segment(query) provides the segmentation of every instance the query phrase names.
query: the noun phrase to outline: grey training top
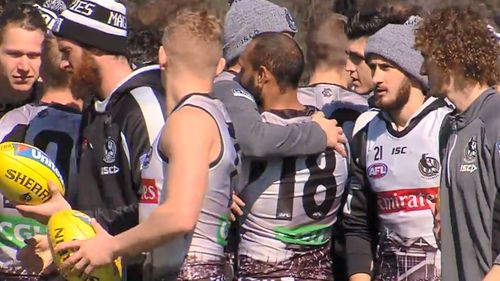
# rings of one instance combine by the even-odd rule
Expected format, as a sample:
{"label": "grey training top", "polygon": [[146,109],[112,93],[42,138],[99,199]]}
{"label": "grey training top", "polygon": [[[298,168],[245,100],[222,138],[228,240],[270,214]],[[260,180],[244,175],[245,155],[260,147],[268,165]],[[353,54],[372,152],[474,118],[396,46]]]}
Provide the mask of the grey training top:
{"label": "grey training top", "polygon": [[326,136],[320,126],[315,122],[310,122],[298,124],[292,124],[284,126],[263,122],[256,103],[252,95],[241,86],[236,80],[235,74],[228,72],[224,72],[214,79],[213,95],[224,103],[226,107],[234,126],[237,138],[243,154],[254,157],[298,156],[321,153],[326,149]]}
{"label": "grey training top", "polygon": [[445,122],[441,142],[446,152],[443,161],[443,170],[441,182],[441,208],[442,281],[457,281],[482,280],[494,263],[500,264],[500,201],[498,189],[500,188],[500,115],[498,111],[500,107],[500,94],[493,88],[488,88],[463,114],[452,113]]}

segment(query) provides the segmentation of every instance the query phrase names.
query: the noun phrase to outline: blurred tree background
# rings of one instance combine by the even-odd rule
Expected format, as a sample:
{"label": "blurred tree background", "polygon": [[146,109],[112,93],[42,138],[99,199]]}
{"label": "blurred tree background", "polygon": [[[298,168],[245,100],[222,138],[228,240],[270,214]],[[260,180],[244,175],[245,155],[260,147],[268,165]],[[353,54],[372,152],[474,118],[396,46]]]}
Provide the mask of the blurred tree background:
{"label": "blurred tree background", "polygon": [[[163,26],[175,17],[176,12],[184,8],[195,9],[207,9],[223,20],[225,14],[229,8],[228,0],[122,0],[128,6],[131,47],[132,52],[130,56],[131,60],[143,61],[147,58],[155,55]],[[490,23],[500,28],[500,0],[268,0],[277,4],[288,8],[296,20],[299,30],[295,38],[304,50],[306,50],[305,39],[310,23],[314,22],[314,18],[333,11],[348,15],[350,11],[370,11],[384,5],[400,3],[416,4],[421,6],[427,11],[452,5],[463,5],[472,4],[479,5],[489,19]],[[307,80],[308,73],[307,69],[302,81]]]}
{"label": "blurred tree background", "polygon": [[[496,17],[499,22],[500,10],[500,0],[269,0],[275,3],[284,6],[288,8],[297,20],[300,30],[307,30],[308,24],[311,20],[320,13],[329,12],[334,10],[341,12],[351,8],[362,10],[373,9],[379,6],[386,4],[406,2],[420,5],[429,11],[433,9],[453,5],[461,5],[473,3],[483,6],[490,14],[492,18]],[[177,11],[184,8],[192,8],[197,9],[206,8],[210,10],[221,18],[223,18],[229,7],[228,0],[123,0],[130,9],[130,25],[162,25],[174,16]],[[496,25],[500,25],[498,21]]]}

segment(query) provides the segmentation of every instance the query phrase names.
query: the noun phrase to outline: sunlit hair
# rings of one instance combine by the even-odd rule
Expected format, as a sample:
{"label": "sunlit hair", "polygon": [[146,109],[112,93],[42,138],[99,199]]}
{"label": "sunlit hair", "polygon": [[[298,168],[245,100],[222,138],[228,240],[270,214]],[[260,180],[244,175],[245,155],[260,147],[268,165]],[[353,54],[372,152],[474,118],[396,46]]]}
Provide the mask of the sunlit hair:
{"label": "sunlit hair", "polygon": [[62,56],[59,50],[57,41],[54,35],[48,34],[45,38],[42,45],[41,62],[40,70],[40,74],[44,82],[44,86],[50,88],[56,88],[58,89],[68,87],[70,79],[70,74],[60,68]]}
{"label": "sunlit hair", "polygon": [[345,33],[345,27],[347,22],[347,18],[339,14],[334,14],[332,13],[314,22],[311,26],[307,35],[306,44],[307,42],[307,63],[313,68],[317,67],[320,64],[324,64],[328,66],[341,67],[345,66],[347,59],[346,49],[348,44],[347,37]]}
{"label": "sunlit hair", "polygon": [[164,30],[164,33],[162,41],[163,45],[168,53],[169,60],[169,64],[174,65],[184,64],[189,65],[191,70],[200,72],[200,74],[208,74],[207,71],[213,72],[222,56],[223,38],[222,26],[220,20],[206,11],[198,11],[196,12],[184,10],[177,14],[175,20],[171,21]]}
{"label": "sunlit hair", "polygon": [[500,47],[497,41],[493,37],[491,31],[487,29],[487,24],[475,7],[468,6],[463,8],[455,7],[450,7],[432,12],[430,16],[426,18],[416,32],[416,48],[438,65],[446,74],[465,78],[466,80],[478,82],[482,84],[491,85],[497,84],[500,76],[499,64]]}
{"label": "sunlit hair", "polygon": [[47,30],[46,23],[38,9],[30,3],[25,3],[21,4],[14,2],[10,2],[5,6],[3,11],[0,16],[0,44],[3,40],[3,36],[6,27],[10,24],[17,26],[30,31],[41,30],[44,34]]}

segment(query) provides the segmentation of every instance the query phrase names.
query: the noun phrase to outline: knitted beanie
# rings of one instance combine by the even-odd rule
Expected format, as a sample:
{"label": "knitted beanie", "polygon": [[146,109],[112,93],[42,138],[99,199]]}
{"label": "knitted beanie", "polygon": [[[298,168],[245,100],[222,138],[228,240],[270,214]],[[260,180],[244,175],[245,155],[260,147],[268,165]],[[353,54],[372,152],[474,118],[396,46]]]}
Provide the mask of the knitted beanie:
{"label": "knitted beanie", "polygon": [[253,37],[264,32],[288,32],[294,34],[298,31],[295,21],[289,11],[285,8],[277,5],[266,0],[234,0],[225,18],[224,31],[224,57],[228,62],[238,57],[244,50]]}
{"label": "knitted beanie", "polygon": [[105,51],[114,54],[126,54],[127,38],[127,26],[126,9],[123,4],[110,0],[74,0],[67,10],[62,12],[58,21],[52,30],[56,36],[73,40],[79,43]]}
{"label": "knitted beanie", "polygon": [[371,55],[378,55],[394,63],[409,76],[410,76],[420,83],[424,89],[428,88],[428,80],[426,76],[420,74],[420,70],[424,59],[420,52],[414,48],[415,42],[415,37],[414,32],[421,18],[413,15],[405,24],[388,24],[369,38],[365,50],[365,56],[368,60]]}

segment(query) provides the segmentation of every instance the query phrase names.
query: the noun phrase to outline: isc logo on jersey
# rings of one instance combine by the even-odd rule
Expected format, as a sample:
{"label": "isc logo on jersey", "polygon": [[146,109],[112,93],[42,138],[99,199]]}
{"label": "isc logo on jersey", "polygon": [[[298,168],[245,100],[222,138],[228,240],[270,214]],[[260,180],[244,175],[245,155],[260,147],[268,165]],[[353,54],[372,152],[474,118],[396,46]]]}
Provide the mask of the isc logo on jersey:
{"label": "isc logo on jersey", "polygon": [[367,168],[367,174],[370,178],[374,179],[378,179],[383,177],[387,174],[388,170],[388,168],[386,164],[382,163],[374,163]]}

